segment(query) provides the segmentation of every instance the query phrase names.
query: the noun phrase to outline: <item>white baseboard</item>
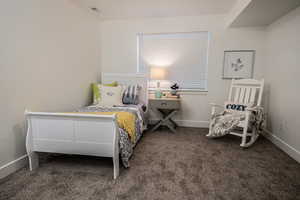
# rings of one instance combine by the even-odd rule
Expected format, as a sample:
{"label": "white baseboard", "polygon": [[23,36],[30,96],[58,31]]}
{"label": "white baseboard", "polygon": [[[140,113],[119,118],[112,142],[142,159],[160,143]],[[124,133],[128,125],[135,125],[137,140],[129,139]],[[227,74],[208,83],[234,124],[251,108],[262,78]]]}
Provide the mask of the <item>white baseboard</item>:
{"label": "white baseboard", "polygon": [[263,130],[267,133],[264,136],[268,139],[274,144],[277,146],[291,157],[296,160],[296,161],[300,163],[300,151],[299,151],[284,141],[280,138],[275,135],[270,131],[268,130]]}
{"label": "white baseboard", "polygon": [[6,164],[2,166],[0,166],[0,179],[1,179],[18,170],[23,167],[28,163],[28,159],[27,155],[24,155],[22,156],[17,159]]}
{"label": "white baseboard", "polygon": [[[209,121],[202,121],[186,120],[173,120],[181,127],[189,127],[204,128],[208,128],[209,126]],[[158,119],[150,119],[149,122],[150,124],[154,124],[154,123],[158,122]]]}

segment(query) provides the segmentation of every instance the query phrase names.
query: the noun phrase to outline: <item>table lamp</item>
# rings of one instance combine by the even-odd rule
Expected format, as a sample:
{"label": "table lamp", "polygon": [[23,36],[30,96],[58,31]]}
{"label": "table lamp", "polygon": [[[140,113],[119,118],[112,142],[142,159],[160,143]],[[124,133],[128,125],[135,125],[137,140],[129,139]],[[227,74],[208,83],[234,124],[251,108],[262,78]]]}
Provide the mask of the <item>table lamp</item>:
{"label": "table lamp", "polygon": [[166,72],[166,68],[162,67],[151,67],[150,72],[150,78],[151,80],[155,80],[157,85],[155,93],[155,97],[157,98],[161,98],[162,96],[162,92],[160,88],[160,82],[161,80],[165,80]]}

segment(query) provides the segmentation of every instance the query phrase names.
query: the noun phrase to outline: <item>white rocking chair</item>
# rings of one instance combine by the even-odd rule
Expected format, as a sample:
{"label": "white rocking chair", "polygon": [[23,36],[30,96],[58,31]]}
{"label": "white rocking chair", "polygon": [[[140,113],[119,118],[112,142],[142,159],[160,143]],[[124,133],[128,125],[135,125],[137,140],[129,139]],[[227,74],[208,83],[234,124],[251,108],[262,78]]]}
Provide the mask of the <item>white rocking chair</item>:
{"label": "white rocking chair", "polygon": [[[264,79],[260,80],[250,79],[246,79],[234,80],[233,78],[231,85],[228,100],[229,101],[236,103],[249,104],[250,102],[254,106],[260,106],[261,104],[262,97],[264,85]],[[240,145],[242,147],[248,147],[252,145],[257,139],[259,135],[257,132],[256,128],[249,127],[249,122],[250,116],[252,112],[251,108],[246,108],[245,113],[245,120],[239,122],[238,127],[243,129],[243,133],[233,132],[228,133],[236,136],[243,137]],[[218,107],[224,109],[224,105],[219,105],[211,102],[212,108],[211,112],[212,116],[216,114],[216,108]],[[209,132],[206,136],[210,136],[213,124],[211,119],[209,127]],[[247,143],[247,137],[250,137],[250,139]],[[251,132],[248,131],[251,130]]]}

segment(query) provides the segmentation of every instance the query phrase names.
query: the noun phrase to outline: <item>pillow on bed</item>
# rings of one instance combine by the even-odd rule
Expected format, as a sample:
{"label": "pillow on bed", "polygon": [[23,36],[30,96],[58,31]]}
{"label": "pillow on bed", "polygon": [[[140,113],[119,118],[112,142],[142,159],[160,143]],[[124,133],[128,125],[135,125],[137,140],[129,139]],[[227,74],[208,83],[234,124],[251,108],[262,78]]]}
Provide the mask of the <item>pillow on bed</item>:
{"label": "pillow on bed", "polygon": [[93,99],[93,104],[98,104],[101,100],[101,94],[100,89],[102,85],[105,86],[113,87],[117,87],[118,86],[118,82],[115,81],[109,84],[102,84],[92,83]]}
{"label": "pillow on bed", "polygon": [[106,86],[102,85],[100,88],[101,99],[97,105],[101,106],[110,107],[114,106],[123,105],[122,102],[122,87],[120,86],[114,87]]}
{"label": "pillow on bed", "polygon": [[125,89],[123,93],[123,95],[122,100],[123,104],[132,104],[137,105],[139,103],[139,99],[141,88],[142,87],[137,84],[133,85],[128,85]]}

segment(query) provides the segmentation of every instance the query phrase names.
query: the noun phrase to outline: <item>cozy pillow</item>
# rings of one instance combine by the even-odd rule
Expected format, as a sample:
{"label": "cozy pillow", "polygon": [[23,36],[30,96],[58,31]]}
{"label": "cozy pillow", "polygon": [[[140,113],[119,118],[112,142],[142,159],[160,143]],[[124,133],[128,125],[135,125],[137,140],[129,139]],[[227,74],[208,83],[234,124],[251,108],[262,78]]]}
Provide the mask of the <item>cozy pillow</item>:
{"label": "cozy pillow", "polygon": [[105,106],[108,107],[122,105],[122,87],[120,86],[114,87],[106,86],[102,85],[100,88],[101,99],[99,103],[97,105],[101,106]]}
{"label": "cozy pillow", "polygon": [[93,104],[98,104],[101,100],[101,96],[100,89],[102,85],[107,86],[114,87],[118,86],[118,82],[115,81],[109,84],[102,84],[92,83],[93,99]]}
{"label": "cozy pillow", "polygon": [[231,102],[225,102],[224,106],[226,111],[231,112],[242,112],[246,111],[247,106],[248,107],[252,107],[253,105],[253,103],[246,104]]}
{"label": "cozy pillow", "polygon": [[123,93],[123,99],[122,97],[123,104],[132,104],[137,105],[139,102],[139,94],[141,90],[141,86],[140,86],[136,84],[134,85],[130,85],[126,87]]}

